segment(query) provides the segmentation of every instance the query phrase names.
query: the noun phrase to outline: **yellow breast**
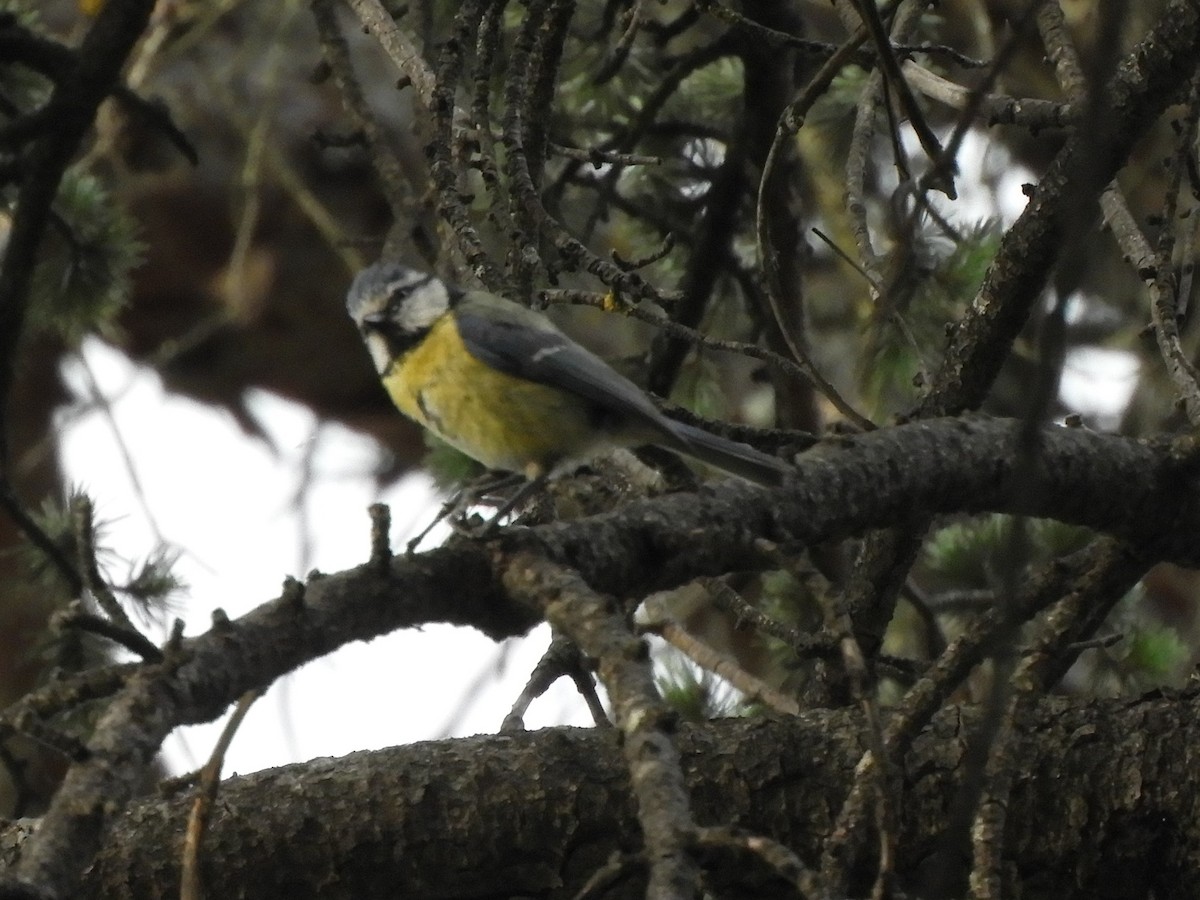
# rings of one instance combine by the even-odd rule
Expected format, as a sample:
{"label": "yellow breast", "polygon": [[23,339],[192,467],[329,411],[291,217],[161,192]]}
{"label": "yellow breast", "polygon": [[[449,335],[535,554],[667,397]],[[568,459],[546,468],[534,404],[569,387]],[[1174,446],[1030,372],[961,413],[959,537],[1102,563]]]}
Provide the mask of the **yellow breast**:
{"label": "yellow breast", "polygon": [[548,471],[564,460],[586,457],[607,443],[604,435],[595,433],[587,402],[566,393],[491,369],[467,352],[450,314],[437,321],[424,340],[395,362],[382,380],[398,409],[448,443],[490,468],[521,472],[532,478]]}

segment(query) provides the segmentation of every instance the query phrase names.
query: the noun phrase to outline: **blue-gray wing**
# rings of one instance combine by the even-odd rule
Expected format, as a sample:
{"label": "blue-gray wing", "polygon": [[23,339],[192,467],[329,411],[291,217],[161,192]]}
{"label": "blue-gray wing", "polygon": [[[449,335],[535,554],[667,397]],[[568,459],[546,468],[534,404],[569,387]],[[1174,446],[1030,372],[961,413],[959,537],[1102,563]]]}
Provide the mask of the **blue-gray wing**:
{"label": "blue-gray wing", "polygon": [[660,434],[668,446],[683,443],[672,422],[662,415],[639,388],[598,357],[559,331],[543,316],[511,302],[488,295],[469,293],[455,306],[455,315],[459,332],[468,351],[486,365],[511,375],[578,395],[598,407],[598,412],[611,415],[617,422]]}
{"label": "blue-gray wing", "polygon": [[757,483],[767,485],[779,485],[793,469],[781,460],[748,446],[666,418],[637,386],[613,369],[609,365],[555,328],[546,318],[523,307],[491,295],[474,292],[464,295],[455,306],[456,323],[468,352],[488,366],[511,375],[568,392],[590,401],[601,421],[607,419],[608,427],[649,443],[660,444]]}

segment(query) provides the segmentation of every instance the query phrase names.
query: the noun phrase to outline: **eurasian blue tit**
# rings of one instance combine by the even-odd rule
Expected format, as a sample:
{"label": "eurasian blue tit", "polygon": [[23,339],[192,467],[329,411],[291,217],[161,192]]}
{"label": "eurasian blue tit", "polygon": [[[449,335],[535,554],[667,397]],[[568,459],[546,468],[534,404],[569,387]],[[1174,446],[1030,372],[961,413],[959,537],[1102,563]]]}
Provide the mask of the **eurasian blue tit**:
{"label": "eurasian blue tit", "polygon": [[791,469],[784,461],[748,446],[665,417],[640,388],[556,328],[544,315],[490,293],[458,289],[435,276],[385,261],[364,269],[354,280],[346,301],[392,400],[403,413],[488,468],[517,472],[532,480],[558,474],[614,448],[652,444],[673,450],[735,475],[765,485],[778,485]]}

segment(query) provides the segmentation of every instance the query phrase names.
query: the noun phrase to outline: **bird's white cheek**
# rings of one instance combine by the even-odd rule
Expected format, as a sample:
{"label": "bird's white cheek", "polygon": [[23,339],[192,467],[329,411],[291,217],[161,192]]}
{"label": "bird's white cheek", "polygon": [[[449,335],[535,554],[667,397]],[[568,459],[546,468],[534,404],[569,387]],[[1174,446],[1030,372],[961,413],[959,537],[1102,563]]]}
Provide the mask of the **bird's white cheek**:
{"label": "bird's white cheek", "polygon": [[392,363],[391,354],[386,341],[382,334],[368,333],[365,337],[365,342],[380,375],[386,374]]}

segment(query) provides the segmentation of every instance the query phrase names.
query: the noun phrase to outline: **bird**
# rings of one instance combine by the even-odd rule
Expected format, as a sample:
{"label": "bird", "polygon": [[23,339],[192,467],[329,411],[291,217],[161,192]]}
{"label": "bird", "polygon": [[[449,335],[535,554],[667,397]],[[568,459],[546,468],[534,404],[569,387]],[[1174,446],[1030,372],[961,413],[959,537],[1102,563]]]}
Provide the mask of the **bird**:
{"label": "bird", "polygon": [[666,448],[762,486],[778,486],[793,468],[778,457],[665,416],[642,389],[556,327],[545,315],[490,292],[462,289],[434,275],[393,261],[380,261],[358,272],[347,294],[347,310],[359,330],[388,394],[402,413],[487,468],[520,474],[532,485],[567,472],[614,449],[650,445]]}

